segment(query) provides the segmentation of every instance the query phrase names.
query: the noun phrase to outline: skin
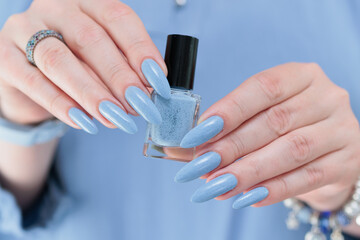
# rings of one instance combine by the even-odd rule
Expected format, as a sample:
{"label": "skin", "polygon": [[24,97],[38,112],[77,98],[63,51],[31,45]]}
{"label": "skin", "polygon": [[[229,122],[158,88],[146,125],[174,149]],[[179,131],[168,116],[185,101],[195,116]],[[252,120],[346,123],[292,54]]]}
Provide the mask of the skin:
{"label": "skin", "polygon": [[[7,59],[0,64],[0,107],[3,117],[15,123],[33,125],[48,119],[55,117],[74,128],[80,128],[68,117],[68,111],[73,107],[77,107],[107,127],[114,128],[115,126],[102,116],[98,109],[99,104],[104,100],[111,101],[128,113],[137,115],[125,99],[125,91],[128,86],[136,86],[149,95],[149,85],[141,71],[141,65],[144,60],[149,58],[155,60],[166,74],[167,70],[161,55],[148,34],[142,22],[132,9],[117,0],[35,0],[26,12],[11,16],[6,23],[0,33],[0,59]],[[0,159],[0,176],[1,184],[14,193],[21,207],[26,208],[33,202],[42,186],[50,165],[54,150],[57,144],[53,142],[31,147],[23,147],[0,142],[0,151],[6,155]],[[67,46],[55,38],[48,38],[40,42],[36,47],[34,56],[37,67],[33,66],[27,61],[24,50],[27,42],[34,33],[44,29],[51,29],[62,33],[66,41]],[[24,166],[29,166],[32,170],[23,175]]]}
{"label": "skin", "polygon": [[[210,142],[198,147],[198,155],[210,150],[221,153],[222,163],[218,168],[205,176],[209,180],[225,173],[232,173],[237,177],[239,184],[235,189],[219,197],[220,201],[257,186],[266,186],[270,193],[266,199],[254,206],[265,206],[295,196],[320,210],[336,209],[344,203],[349,196],[360,169],[359,152],[359,123],[352,113],[347,92],[332,83],[317,64],[288,63],[265,71],[250,78],[231,93],[208,109],[202,116],[202,120],[214,115],[220,115],[225,121],[224,130]],[[166,68],[161,56],[151,40],[138,16],[127,6],[117,0],[35,0],[26,12],[10,17],[0,33],[0,59],[6,59],[0,66],[0,108],[5,118],[16,123],[31,125],[55,117],[72,127],[79,128],[68,116],[68,110],[74,106],[81,109],[107,127],[115,127],[101,115],[98,108],[101,101],[110,100],[128,113],[136,114],[123,97],[128,86],[137,86],[147,94],[149,86],[141,72],[141,62],[148,57],[154,59],[166,74]],[[31,147],[24,147],[0,142],[0,151],[6,155],[0,159],[0,180],[2,185],[14,194],[20,206],[27,209],[32,204],[44,184],[57,141]],[[41,29],[52,29],[62,33],[68,46],[53,38],[45,39],[36,46],[35,58],[38,68],[28,63],[23,49],[31,36]],[[360,230],[352,225],[351,233],[360,235]],[[234,161],[242,156],[242,161]]]}
{"label": "skin", "polygon": [[[222,157],[222,161],[219,167],[202,177],[209,181],[223,174],[230,173],[236,176],[238,183],[234,189],[216,198],[221,201],[260,186],[266,187],[269,191],[268,197],[253,206],[258,207],[273,204],[291,197],[296,197],[307,203],[314,208],[321,211],[335,210],[342,206],[349,198],[357,178],[360,174],[360,137],[359,124],[351,109],[348,92],[332,83],[319,66],[313,63],[289,63],[266,70],[251,77],[232,92],[209,108],[200,118],[200,122],[216,114],[224,119],[224,129],[210,141],[197,148],[197,156],[209,151],[218,152]],[[360,229],[354,225],[346,229],[354,235],[360,235]]]}

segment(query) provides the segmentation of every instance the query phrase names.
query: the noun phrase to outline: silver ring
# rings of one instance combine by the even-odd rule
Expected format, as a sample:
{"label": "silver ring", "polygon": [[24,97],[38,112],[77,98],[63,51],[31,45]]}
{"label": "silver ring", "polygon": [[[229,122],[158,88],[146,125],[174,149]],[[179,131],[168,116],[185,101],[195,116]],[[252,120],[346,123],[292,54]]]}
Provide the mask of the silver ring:
{"label": "silver ring", "polygon": [[33,35],[28,42],[26,46],[26,55],[29,62],[35,66],[36,66],[36,64],[34,58],[34,52],[35,48],[39,42],[48,37],[54,37],[58,39],[64,43],[65,44],[63,37],[61,34],[53,30],[41,30]]}

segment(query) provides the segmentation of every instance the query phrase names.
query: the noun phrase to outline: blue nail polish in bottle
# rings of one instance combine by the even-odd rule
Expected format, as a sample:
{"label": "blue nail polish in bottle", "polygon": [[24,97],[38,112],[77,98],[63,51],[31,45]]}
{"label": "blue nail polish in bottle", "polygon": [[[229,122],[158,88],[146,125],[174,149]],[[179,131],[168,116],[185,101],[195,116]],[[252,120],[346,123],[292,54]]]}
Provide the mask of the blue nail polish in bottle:
{"label": "blue nail polish in bottle", "polygon": [[192,93],[193,86],[198,44],[198,39],[190,36],[178,35],[168,35],[165,57],[165,61],[168,69],[168,79],[171,89],[171,98],[167,100],[154,91],[152,94],[152,100],[160,112],[162,119],[162,123],[158,125],[148,124],[146,140],[144,146],[144,155],[148,157],[162,158],[183,161],[188,161],[194,159],[195,148],[191,148],[185,149],[180,147],[181,141],[187,132],[189,132],[196,124],[198,119],[200,100],[200,96]]}

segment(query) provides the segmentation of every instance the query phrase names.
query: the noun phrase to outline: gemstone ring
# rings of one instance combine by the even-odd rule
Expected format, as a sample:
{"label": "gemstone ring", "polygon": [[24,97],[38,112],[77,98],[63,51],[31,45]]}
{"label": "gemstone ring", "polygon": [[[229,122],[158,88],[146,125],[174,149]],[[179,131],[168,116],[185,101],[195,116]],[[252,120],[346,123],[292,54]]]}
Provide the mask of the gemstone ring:
{"label": "gemstone ring", "polygon": [[36,66],[36,64],[34,58],[34,52],[35,48],[39,42],[48,37],[54,37],[65,43],[62,35],[59,33],[53,30],[41,30],[33,35],[28,42],[26,46],[26,55],[29,62],[35,66]]}

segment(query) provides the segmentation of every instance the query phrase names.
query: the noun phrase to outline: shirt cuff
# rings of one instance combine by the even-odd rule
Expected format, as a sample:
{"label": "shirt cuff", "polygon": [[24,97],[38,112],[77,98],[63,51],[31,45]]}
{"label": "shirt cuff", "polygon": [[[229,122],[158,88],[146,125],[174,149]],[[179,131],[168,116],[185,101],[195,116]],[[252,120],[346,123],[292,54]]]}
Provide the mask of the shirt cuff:
{"label": "shirt cuff", "polygon": [[65,192],[57,180],[54,174],[52,172],[41,195],[31,208],[25,212],[22,212],[17,203],[15,198],[11,193],[0,187],[0,239],[28,238],[33,239],[49,239],[45,237],[48,232],[46,229],[61,222],[73,206],[73,201]]}

